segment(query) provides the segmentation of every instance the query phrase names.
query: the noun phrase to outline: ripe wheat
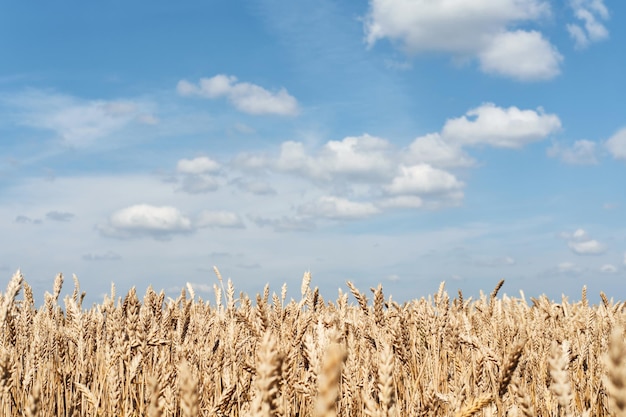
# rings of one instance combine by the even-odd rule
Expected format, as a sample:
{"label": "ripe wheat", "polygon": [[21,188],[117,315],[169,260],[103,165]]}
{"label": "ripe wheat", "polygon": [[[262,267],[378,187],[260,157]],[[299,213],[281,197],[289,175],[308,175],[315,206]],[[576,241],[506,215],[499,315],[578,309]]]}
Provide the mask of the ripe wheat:
{"label": "ripe wheat", "polygon": [[[232,281],[225,284],[216,268],[215,302],[203,301],[188,284],[174,300],[149,288],[140,300],[134,287],[124,297],[116,297],[115,286],[101,304],[85,309],[79,283],[74,277],[74,292],[59,301],[64,277],[58,274],[41,307],[36,309],[32,290],[18,271],[0,298],[0,415],[7,417],[30,416],[96,417],[139,416],[158,417],[227,416],[372,417],[413,416],[626,416],[626,356],[624,303],[615,303],[602,292],[600,305],[589,305],[585,287],[580,302],[570,303],[565,297],[559,305],[544,297],[530,299],[498,296],[503,281],[490,294],[467,300],[460,291],[456,299],[450,299],[443,283],[434,296],[400,304],[384,297],[382,287],[372,288],[373,303],[349,281],[349,293],[340,291],[336,302],[325,301],[306,273],[302,281],[300,300],[286,300],[286,285],[275,295],[267,286],[253,299],[242,293],[237,299]],[[348,303],[350,292],[357,302]]]}

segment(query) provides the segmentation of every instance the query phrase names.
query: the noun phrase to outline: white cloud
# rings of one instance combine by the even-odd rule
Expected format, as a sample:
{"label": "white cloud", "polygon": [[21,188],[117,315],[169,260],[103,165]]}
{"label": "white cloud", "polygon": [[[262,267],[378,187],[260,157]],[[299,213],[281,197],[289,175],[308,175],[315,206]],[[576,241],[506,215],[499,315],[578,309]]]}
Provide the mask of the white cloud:
{"label": "white cloud", "polygon": [[409,145],[408,153],[403,157],[408,164],[425,163],[438,167],[448,168],[459,167],[470,167],[476,164],[473,158],[469,156],[458,146],[453,145],[445,141],[439,133],[431,133],[417,138]]}
{"label": "white cloud", "polygon": [[554,46],[548,42],[538,31],[526,31],[518,30],[513,32],[504,32],[494,36],[488,46],[479,53],[480,67],[484,72],[513,78],[522,81],[536,81],[552,79],[560,73],[560,64],[563,60],[562,56]]}
{"label": "white cloud", "polygon": [[541,140],[560,129],[561,125],[560,119],[555,114],[546,114],[540,107],[537,111],[531,110],[522,110],[516,107],[500,108],[491,103],[487,103],[467,112],[464,116],[446,121],[441,135],[446,140],[452,143],[469,146],[474,145],[484,144],[496,147],[511,148],[519,148],[527,144]]}
{"label": "white cloud", "polygon": [[209,192],[217,190],[220,185],[217,177],[212,174],[220,170],[221,167],[219,163],[207,157],[199,157],[192,159],[182,159],[177,162],[177,172],[183,176],[177,189],[192,194],[196,194]]}
{"label": "white cloud", "polygon": [[579,255],[597,255],[602,253],[606,250],[605,246],[596,240],[590,239],[592,240],[578,241],[572,241],[567,244],[573,252]]}
{"label": "white cloud", "polygon": [[96,141],[107,137],[121,130],[134,122],[145,123],[151,104],[135,100],[83,100],[70,96],[34,90],[30,90],[2,100],[17,111],[16,120],[21,124],[38,129],[54,131],[64,145],[75,147],[87,147]]}
{"label": "white cloud", "polygon": [[391,184],[385,187],[386,191],[392,194],[431,194],[446,193],[460,190],[464,185],[461,181],[457,180],[455,176],[445,171],[438,169],[426,164],[420,164],[411,166],[401,166],[398,175],[392,180]]}
{"label": "white cloud", "polygon": [[370,45],[383,38],[388,38],[401,41],[408,52],[438,51],[454,52],[475,52],[492,35],[502,30],[508,24],[516,21],[533,20],[549,14],[549,6],[546,2],[534,0],[477,0],[469,2],[464,0],[453,0],[436,2],[427,0],[371,0],[369,13],[365,20],[366,40]]}
{"label": "white cloud", "polygon": [[[264,175],[271,173],[282,174],[293,174],[311,181],[326,194],[339,195],[368,199],[379,209],[410,208],[423,207],[433,209],[451,205],[457,205],[462,201],[464,184],[446,169],[478,166],[477,162],[463,150],[463,146],[486,145],[497,147],[520,148],[529,143],[541,140],[559,129],[561,125],[559,118],[553,114],[547,114],[540,108],[536,110],[526,110],[515,107],[501,108],[489,102],[467,112],[464,116],[447,120],[441,132],[426,134],[415,139],[406,149],[396,149],[388,140],[366,134],[359,136],[350,136],[338,141],[329,141],[317,149],[311,149],[302,142],[290,141],[283,142],[275,156],[268,152],[252,153],[241,153],[232,159],[231,166],[242,171],[249,171]],[[239,182],[239,187],[246,190],[247,182]],[[268,187],[261,182],[259,194]]]}
{"label": "white cloud", "polygon": [[606,141],[605,145],[608,150],[615,159],[619,159],[626,160],[626,128],[622,128]]}
{"label": "white cloud", "polygon": [[305,216],[320,217],[339,220],[344,220],[364,218],[379,213],[379,209],[374,204],[350,201],[343,198],[332,196],[321,196],[318,200],[301,205],[298,209],[298,213]]}
{"label": "white cloud", "polygon": [[[328,141],[316,149],[296,141],[284,141],[275,155],[269,152],[249,152],[236,155],[230,162],[231,167],[265,176],[273,174],[292,174],[310,181],[325,195],[338,195],[372,203],[371,209],[407,209],[422,208],[433,209],[460,204],[464,197],[463,191],[464,185],[449,169],[473,167],[479,164],[464,151],[464,146],[487,145],[496,147],[517,148],[543,139],[560,128],[561,122],[555,114],[547,114],[540,108],[536,110],[526,110],[515,107],[501,108],[489,102],[469,111],[462,117],[447,120],[441,132],[426,134],[415,139],[407,148],[397,149],[388,140],[366,134]],[[263,182],[259,183],[238,179],[231,181],[244,190],[263,195],[273,189]]]}
{"label": "white cloud", "polygon": [[598,255],[604,253],[606,250],[606,246],[595,239],[592,239],[584,229],[578,229],[572,233],[564,232],[560,234],[561,237],[568,240],[568,246],[576,255]]}
{"label": "white cloud", "polygon": [[389,156],[388,151],[391,147],[388,141],[366,134],[358,137],[347,137],[340,141],[330,141],[325,145],[320,154],[320,160],[324,162],[325,170],[335,173],[352,176],[361,177],[367,177],[373,175],[377,177],[383,176],[392,166]]}
{"label": "white cloud", "polygon": [[194,226],[198,228],[212,227],[233,228],[243,228],[244,226],[242,219],[235,213],[226,211],[217,211],[203,210],[197,217],[194,222]]}
{"label": "white cloud", "polygon": [[188,233],[193,230],[191,220],[180,212],[177,208],[169,206],[155,206],[144,204],[138,204],[116,211],[111,215],[107,224],[98,226],[98,228],[103,235],[111,237],[125,238],[151,236],[157,238],[166,238],[175,234]]}
{"label": "white cloud", "polygon": [[213,160],[207,157],[199,157],[192,159],[182,159],[178,161],[177,166],[177,172],[184,174],[200,174],[219,171],[220,167],[220,164]]}
{"label": "white cloud", "polygon": [[598,42],[607,39],[609,35],[608,29],[602,24],[600,20],[609,20],[609,12],[605,5],[603,0],[570,0],[569,3],[574,12],[575,17],[584,24],[584,28],[579,24],[571,23],[566,25],[567,30],[575,42],[576,47],[580,49],[584,49],[594,42]]}
{"label": "white cloud", "polygon": [[422,198],[412,195],[401,195],[384,199],[378,202],[377,201],[377,206],[384,208],[421,208],[424,204]]}
{"label": "white cloud", "polygon": [[255,84],[244,82],[238,82],[236,77],[220,74],[210,78],[201,78],[198,85],[182,80],[177,84],[177,92],[182,96],[198,96],[213,99],[225,96],[238,110],[246,113],[258,115],[265,114],[290,115],[296,115],[298,112],[298,104],[296,99],[288,93],[286,89],[282,88],[276,92],[271,92]]}
{"label": "white cloud", "polygon": [[626,251],[624,254],[623,263],[626,267]]}
{"label": "white cloud", "polygon": [[281,145],[280,154],[274,164],[268,160],[264,163],[272,163],[279,171],[293,172],[315,180],[331,181],[339,178],[366,181],[385,179],[393,172],[394,166],[391,151],[391,146],[389,141],[365,134],[358,137],[347,137],[340,141],[328,141],[315,156],[309,156],[303,144],[299,142],[287,141]]}
{"label": "white cloud", "polygon": [[570,262],[563,262],[558,264],[556,268],[558,273],[566,274],[570,274],[575,275],[579,274],[583,271],[582,268]]}
{"label": "white cloud", "polygon": [[588,140],[578,140],[570,147],[564,147],[557,143],[554,143],[551,147],[547,149],[547,155],[550,157],[559,158],[565,163],[577,165],[590,165],[599,163],[596,157],[596,143]]}
{"label": "white cloud", "polygon": [[574,41],[577,48],[581,49],[586,47],[590,44],[586,34],[582,28],[578,25],[574,24],[567,24],[566,27],[570,36]]}
{"label": "white cloud", "polygon": [[617,268],[613,265],[609,264],[604,264],[600,269],[600,270],[602,273],[613,274],[617,272]]}
{"label": "white cloud", "polygon": [[556,49],[538,32],[517,30],[508,32],[509,27],[519,26],[520,23],[536,21],[550,15],[550,2],[538,0],[456,0],[440,1],[418,0],[370,0],[370,7],[364,23],[367,43],[370,47],[379,40],[386,38],[399,44],[406,53],[413,54],[432,51],[449,53],[456,57],[476,57],[480,62],[480,67],[484,71],[522,80],[543,80],[557,76],[562,58]]}

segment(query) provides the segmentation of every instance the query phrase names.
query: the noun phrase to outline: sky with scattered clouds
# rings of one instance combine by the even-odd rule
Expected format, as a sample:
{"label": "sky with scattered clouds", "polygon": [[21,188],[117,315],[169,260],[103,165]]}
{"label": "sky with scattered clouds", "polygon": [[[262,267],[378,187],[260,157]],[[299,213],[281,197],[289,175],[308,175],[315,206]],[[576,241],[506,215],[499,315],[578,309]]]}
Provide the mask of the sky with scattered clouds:
{"label": "sky with scattered clouds", "polygon": [[286,282],[295,299],[303,273],[310,270],[323,296],[332,300],[349,279],[364,291],[382,282],[386,294],[401,302],[433,294],[443,280],[452,294],[461,289],[467,297],[490,292],[500,279],[506,279],[502,292],[578,300],[584,284],[595,301],[600,291],[617,300],[626,299],[626,59],[626,3],[601,0],[361,0],[253,0],[156,2],[5,3],[0,18],[0,269],[7,282],[19,268],[40,300],[61,271],[71,292],[71,276],[76,273],[89,302],[99,302],[114,282],[120,295],[134,285],[141,294],[150,284],[175,296],[189,282],[199,296],[212,300],[215,283],[214,266],[240,290],[255,295],[268,283],[275,292]]}

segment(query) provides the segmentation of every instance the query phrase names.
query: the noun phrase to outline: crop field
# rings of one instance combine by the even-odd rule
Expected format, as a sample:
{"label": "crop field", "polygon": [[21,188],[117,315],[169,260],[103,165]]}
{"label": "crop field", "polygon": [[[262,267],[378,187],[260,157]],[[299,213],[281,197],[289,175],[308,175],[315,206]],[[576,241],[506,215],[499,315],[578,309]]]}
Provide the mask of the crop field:
{"label": "crop field", "polygon": [[386,298],[381,287],[361,291],[348,281],[346,293],[340,291],[335,301],[324,300],[312,285],[310,273],[303,276],[300,300],[286,300],[286,285],[276,294],[267,287],[253,297],[237,293],[231,281],[224,282],[216,269],[215,299],[201,300],[188,285],[175,300],[149,288],[142,296],[132,289],[126,295],[116,295],[114,287],[102,303],[86,309],[82,304],[84,296],[75,278],[73,294],[59,300],[64,278],[58,274],[51,293],[46,293],[41,307],[36,307],[32,290],[19,272],[14,275],[0,301],[0,416],[73,416],[300,416],[626,416],[626,388],[625,303],[610,301],[604,293],[600,305],[590,305],[583,287],[581,301],[554,303],[544,297],[529,299],[498,296],[503,280],[490,293],[466,300],[461,292],[451,297],[442,283],[436,295],[399,304]]}

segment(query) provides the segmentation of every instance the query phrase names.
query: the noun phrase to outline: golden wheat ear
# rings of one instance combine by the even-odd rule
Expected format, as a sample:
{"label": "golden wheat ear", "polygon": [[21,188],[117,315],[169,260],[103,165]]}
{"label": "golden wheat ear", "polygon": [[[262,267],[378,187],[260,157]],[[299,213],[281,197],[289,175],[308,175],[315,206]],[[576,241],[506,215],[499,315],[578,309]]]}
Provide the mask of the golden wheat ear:
{"label": "golden wheat ear", "polygon": [[342,366],[346,358],[347,353],[343,345],[336,343],[332,343],[327,347],[322,365],[321,373],[318,378],[318,395],[316,407],[316,417],[337,417],[337,406],[340,399],[340,385]]}
{"label": "golden wheat ear", "polygon": [[199,414],[199,409],[198,384],[196,378],[195,378],[189,365],[186,361],[182,361],[178,368],[180,400],[181,417],[197,417]]}
{"label": "golden wheat ear", "polygon": [[605,357],[605,363],[607,367],[607,375],[605,379],[605,384],[607,388],[609,400],[609,407],[614,416],[619,417],[626,417],[626,344],[624,341],[624,331],[620,328],[615,328],[610,336],[608,353]]}

